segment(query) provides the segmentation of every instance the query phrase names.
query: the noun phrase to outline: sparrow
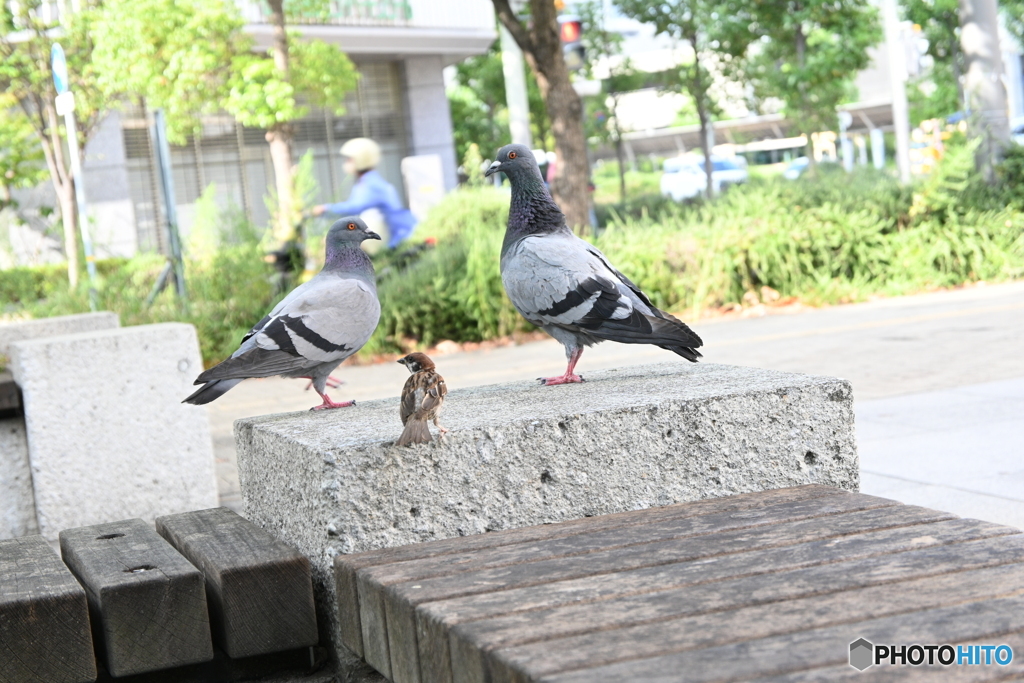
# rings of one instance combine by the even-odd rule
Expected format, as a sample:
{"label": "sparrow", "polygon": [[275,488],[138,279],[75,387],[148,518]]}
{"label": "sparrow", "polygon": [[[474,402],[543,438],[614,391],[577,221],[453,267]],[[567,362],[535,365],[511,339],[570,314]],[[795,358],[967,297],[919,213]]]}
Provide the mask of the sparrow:
{"label": "sparrow", "polygon": [[373,265],[359,244],[368,239],[382,239],[358,217],[350,216],[333,223],[325,239],[326,256],[324,268],[308,281],[298,286],[248,332],[230,358],[200,374],[194,383],[202,386],[182,402],[198,405],[210,403],[246,378],[278,376],[308,378],[324,402],[312,410],[339,408],[354,405],[354,401],[335,403],[325,393],[330,373],[344,360],[355,353],[369,340],[379,322],[380,310]]}
{"label": "sparrow", "polygon": [[500,257],[500,270],[504,288],[514,306],[528,320],[564,345],[568,367],[561,377],[538,378],[543,385],[552,385],[582,382],[583,378],[574,372],[585,347],[607,340],[633,344],[652,344],[671,351],[696,363],[702,341],[684,322],[655,307],[638,286],[616,269],[600,250],[574,235],[565,222],[565,216],[551,197],[543,181],[535,158],[527,146],[512,143],[501,148],[484,176],[504,171],[511,184],[511,205]]}
{"label": "sparrow", "polygon": [[404,385],[401,397],[400,414],[405,429],[395,444],[401,446],[430,442],[432,438],[427,423],[431,421],[438,427],[442,437],[448,430],[439,425],[439,417],[447,390],[443,377],[436,372],[434,362],[423,353],[414,352],[396,361],[406,366],[411,374]]}

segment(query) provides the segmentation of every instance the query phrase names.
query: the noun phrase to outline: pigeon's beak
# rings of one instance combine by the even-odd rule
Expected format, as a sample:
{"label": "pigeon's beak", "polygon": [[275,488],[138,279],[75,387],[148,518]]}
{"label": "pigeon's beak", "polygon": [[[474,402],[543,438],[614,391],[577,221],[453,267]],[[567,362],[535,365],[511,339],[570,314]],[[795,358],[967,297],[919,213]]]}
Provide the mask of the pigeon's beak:
{"label": "pigeon's beak", "polygon": [[484,177],[488,177],[498,172],[501,162],[496,159],[487,169],[484,173]]}
{"label": "pigeon's beak", "polygon": [[367,230],[366,232],[367,238],[371,239],[382,240],[381,236],[373,231]]}

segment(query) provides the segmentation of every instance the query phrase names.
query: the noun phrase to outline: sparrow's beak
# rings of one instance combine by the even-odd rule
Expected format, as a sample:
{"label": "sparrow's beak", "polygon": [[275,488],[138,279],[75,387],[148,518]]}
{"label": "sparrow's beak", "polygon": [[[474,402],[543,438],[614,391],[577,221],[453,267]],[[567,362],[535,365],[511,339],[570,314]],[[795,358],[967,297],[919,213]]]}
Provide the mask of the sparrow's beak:
{"label": "sparrow's beak", "polygon": [[381,236],[378,234],[370,230],[367,230],[366,233],[367,237],[371,239],[382,240]]}
{"label": "sparrow's beak", "polygon": [[401,358],[396,361],[397,363],[405,365],[406,363],[406,362],[405,358]]}
{"label": "sparrow's beak", "polygon": [[484,173],[484,177],[488,177],[499,171],[498,170],[502,162],[495,160],[488,168]]}

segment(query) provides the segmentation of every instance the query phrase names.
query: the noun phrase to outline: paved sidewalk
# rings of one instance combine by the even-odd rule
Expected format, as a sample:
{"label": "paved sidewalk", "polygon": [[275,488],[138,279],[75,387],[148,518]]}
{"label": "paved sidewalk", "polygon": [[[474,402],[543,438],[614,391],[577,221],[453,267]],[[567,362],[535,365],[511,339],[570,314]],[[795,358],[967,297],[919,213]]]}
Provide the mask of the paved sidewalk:
{"label": "paved sidewalk", "polygon": [[856,405],[858,449],[860,455],[863,492],[1024,529],[1024,377],[1010,380],[964,386],[958,388],[863,402]]}
{"label": "paved sidewalk", "polygon": [[[1024,496],[1024,464],[1008,469],[995,462],[1024,463],[1024,448],[1007,438],[991,444],[989,454],[974,446],[963,455],[936,455],[932,467],[949,473],[965,457],[979,470],[1016,472],[1015,489],[993,488],[995,479],[960,486],[970,493],[949,487],[950,478],[925,477],[927,457],[901,458],[893,450],[926,443],[929,432],[937,426],[959,424],[955,433],[979,445],[992,428],[964,412],[956,423],[948,419],[920,422],[930,400],[942,408],[936,415],[958,415],[959,406],[975,400],[953,389],[1024,377],[1024,282],[933,293],[809,311],[798,314],[699,322],[693,326],[704,340],[705,361],[843,377],[852,381],[857,408],[864,491],[967,515],[1024,526],[1019,516]],[[320,401],[303,380],[266,379],[245,381],[209,406],[222,504],[241,509],[232,430],[233,420],[250,415],[306,410]],[[451,389],[562,373],[565,359],[558,343],[548,340],[517,346],[436,356],[435,360]],[[392,362],[373,366],[343,367],[335,374],[347,383],[330,394],[335,398],[365,400],[398,395],[408,373],[403,367]],[[653,347],[608,343],[586,350],[577,370],[585,377],[590,370],[680,359],[670,352]],[[1013,415],[1007,398],[1000,429],[1024,434],[1024,410]],[[912,424],[922,424],[918,432],[897,430],[892,424]],[[974,512],[983,500],[991,503],[988,514]],[[889,421],[889,432],[874,430],[877,421]],[[935,498],[910,499],[926,492]],[[886,467],[875,465],[875,452]],[[985,393],[996,389],[963,389]],[[981,407],[985,418],[995,415]]]}

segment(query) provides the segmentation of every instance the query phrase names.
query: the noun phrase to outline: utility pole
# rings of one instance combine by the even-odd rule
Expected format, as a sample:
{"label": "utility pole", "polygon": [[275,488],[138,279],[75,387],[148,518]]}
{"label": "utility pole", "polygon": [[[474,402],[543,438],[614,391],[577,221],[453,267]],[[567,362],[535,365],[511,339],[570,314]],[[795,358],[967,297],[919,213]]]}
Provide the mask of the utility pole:
{"label": "utility pole", "polygon": [[[506,95],[506,102],[509,115],[509,123],[512,143],[521,144],[532,147],[527,89],[522,51],[505,26],[499,22],[499,30]],[[514,11],[519,12],[520,3],[513,1],[511,4]]]}
{"label": "utility pole", "polygon": [[174,279],[176,294],[181,305],[187,305],[187,291],[185,285],[183,257],[176,213],[176,203],[169,145],[167,137],[165,116],[162,109],[156,109],[154,113],[154,122],[151,130],[158,173],[164,197],[165,215],[167,223],[170,253],[167,261],[146,301],[146,306],[149,307],[170,279]]}
{"label": "utility pole", "polygon": [[909,110],[906,93],[906,83],[908,75],[905,44],[902,39],[901,30],[897,9],[896,0],[883,0],[883,19],[889,65],[889,72],[891,88],[893,120],[896,140],[896,161],[901,182],[908,184],[911,180],[909,150],[910,139],[909,118]]}
{"label": "utility pole", "polygon": [[998,32],[998,6],[996,0],[959,0],[959,9],[961,29],[960,41],[966,64],[964,91],[970,117],[968,124],[973,129],[973,135],[982,139],[978,160],[980,169],[988,182],[993,182],[995,177],[995,165],[1001,160],[1002,152],[1009,143],[1009,123],[1007,113],[1007,94],[1003,79],[1004,72],[999,45]]}

